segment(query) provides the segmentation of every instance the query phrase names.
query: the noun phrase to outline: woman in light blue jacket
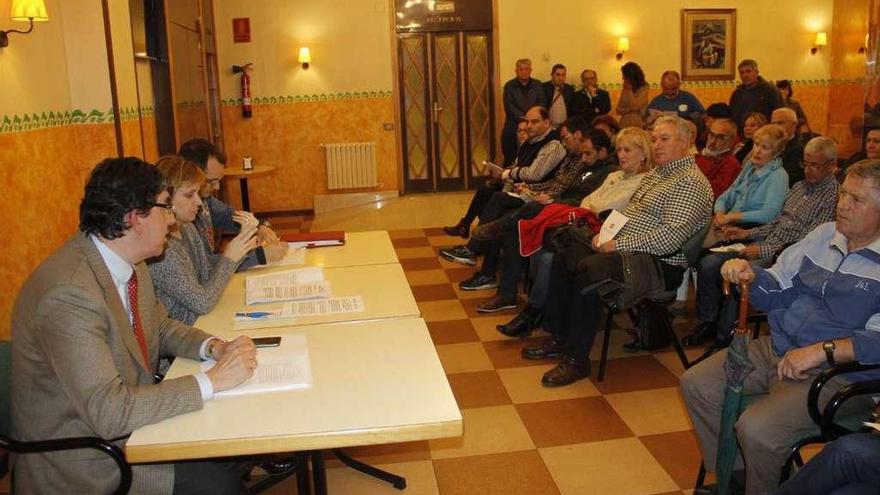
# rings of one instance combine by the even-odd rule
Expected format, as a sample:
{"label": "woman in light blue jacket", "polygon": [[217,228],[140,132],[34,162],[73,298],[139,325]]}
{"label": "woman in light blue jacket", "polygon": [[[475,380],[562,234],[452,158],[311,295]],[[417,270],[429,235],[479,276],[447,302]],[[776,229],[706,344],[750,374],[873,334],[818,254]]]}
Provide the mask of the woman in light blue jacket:
{"label": "woman in light blue jacket", "polygon": [[742,170],[732,185],[718,197],[715,203],[713,223],[716,229],[735,224],[765,224],[778,216],[781,211],[788,192],[788,175],[782,165],[780,155],[785,146],[785,133],[781,126],[771,124],[760,127],[754,134],[754,147],[751,154],[747,159]]}

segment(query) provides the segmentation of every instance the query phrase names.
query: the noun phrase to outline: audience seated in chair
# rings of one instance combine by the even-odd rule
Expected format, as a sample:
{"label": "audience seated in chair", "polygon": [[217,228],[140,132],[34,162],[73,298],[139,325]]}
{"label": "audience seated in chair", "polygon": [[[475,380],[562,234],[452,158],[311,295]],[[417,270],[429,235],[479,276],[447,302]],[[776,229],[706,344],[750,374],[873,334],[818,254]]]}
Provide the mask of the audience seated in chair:
{"label": "audience seated in chair", "polygon": [[697,314],[700,322],[690,335],[682,339],[683,345],[697,345],[707,342],[715,342],[716,347],[724,347],[732,329],[731,311],[723,311],[721,288],[720,267],[727,259],[740,258],[749,260],[761,266],[769,266],[775,253],[784,247],[801,240],[811,231],[819,225],[833,220],[840,185],[835,176],[837,169],[837,147],[832,139],[825,137],[812,138],[805,148],[804,157],[805,179],[794,186],[786,197],[781,214],[765,225],[747,229],[739,227],[726,227],[721,236],[728,241],[735,241],[748,244],[742,251],[731,253],[709,253],[700,260],[697,282]]}
{"label": "audience seated in chair", "polygon": [[543,327],[553,336],[535,345],[526,346],[521,353],[528,359],[562,358],[562,362],[543,375],[542,382],[546,387],[566,385],[590,375],[589,353],[601,315],[602,304],[594,291],[581,295],[582,290],[597,281],[613,278],[619,280],[623,262],[621,253],[644,253],[657,258],[662,271],[660,283],[673,288],[679,286],[687,260],[681,250],[683,244],[710,220],[713,194],[709,182],[696,166],[692,155],[687,154],[691,141],[690,130],[684,120],[673,116],[661,116],[655,123],[652,133],[652,148],[655,168],[646,174],[623,213],[629,220],[612,239],[599,246],[595,236],[591,245],[571,244],[553,258],[548,294],[543,313]]}
{"label": "audience seated in chair", "polygon": [[[504,228],[502,245],[505,255],[502,259],[500,283],[496,297],[505,300],[513,299],[516,294],[517,283],[524,259],[521,255],[530,255],[531,283],[527,305],[513,320],[496,328],[506,336],[526,338],[538,324],[547,291],[553,252],[542,249],[533,253],[523,251],[523,228],[519,220],[540,221],[545,210],[526,212],[530,208],[525,206]],[[615,144],[620,170],[610,173],[598,189],[583,198],[579,207],[597,214],[611,210],[623,211],[647,172],[654,168],[651,152],[650,134],[639,128],[627,128],[618,133]],[[546,230],[556,224],[543,224],[544,230],[532,234],[547,238]],[[564,214],[555,213],[556,218],[564,218]]]}
{"label": "audience seated in chair", "polygon": [[741,164],[732,153],[733,145],[736,139],[736,125],[731,119],[711,119],[708,132],[706,144],[701,153],[695,156],[696,164],[707,178],[712,186],[714,197],[716,198],[726,191],[741,171]]}
{"label": "audience seated in chair", "polygon": [[[746,472],[746,492],[752,494],[765,493],[777,488],[781,468],[787,456],[789,447],[798,439],[819,430],[804,407],[813,378],[831,363],[852,361],[880,362],[880,243],[880,160],[866,160],[851,167],[842,186],[837,208],[837,221],[820,225],[803,240],[786,249],[772,268],[764,269],[741,259],[728,260],[721,268],[722,276],[734,284],[751,280],[750,298],[753,306],[769,313],[770,334],[749,342],[748,354],[755,368],[745,379],[742,390],[744,394],[764,394],[755,398],[739,417],[735,429]],[[707,471],[714,472],[721,412],[727,380],[724,368],[727,351],[722,350],[686,371],[681,379],[681,389],[685,404],[694,426]],[[821,405],[848,380],[835,376],[824,388]],[[848,401],[847,407],[870,411],[874,404],[868,397]],[[876,371],[848,374],[850,380],[876,379],[880,374]]]}
{"label": "audience seated in chair", "polygon": [[521,205],[522,201],[518,198],[507,194],[516,183],[536,183],[552,179],[558,166],[566,155],[565,147],[559,140],[559,133],[550,126],[549,114],[545,107],[537,106],[526,111],[526,131],[529,139],[520,146],[514,164],[504,169],[496,179],[489,181],[476,191],[465,216],[454,226],[444,227],[444,232],[450,235],[459,235],[470,230],[470,226],[474,218],[478,217],[484,222],[488,215],[491,220],[508,208]]}
{"label": "audience seated in chair", "polygon": [[846,161],[840,172],[844,174],[846,167],[864,159],[880,159],[880,128],[871,128],[865,133],[863,149],[849,157]]}
{"label": "audience seated in chair", "polygon": [[773,493],[778,495],[875,495],[880,492],[880,435],[875,431],[871,433],[863,432],[843,436],[828,444],[789,480]]}
{"label": "audience seated in chair", "polygon": [[746,118],[742,131],[743,139],[734,148],[734,154],[740,163],[744,163],[748,158],[754,145],[753,136],[756,131],[768,123],[768,119],[763,114],[757,113],[751,113]]}

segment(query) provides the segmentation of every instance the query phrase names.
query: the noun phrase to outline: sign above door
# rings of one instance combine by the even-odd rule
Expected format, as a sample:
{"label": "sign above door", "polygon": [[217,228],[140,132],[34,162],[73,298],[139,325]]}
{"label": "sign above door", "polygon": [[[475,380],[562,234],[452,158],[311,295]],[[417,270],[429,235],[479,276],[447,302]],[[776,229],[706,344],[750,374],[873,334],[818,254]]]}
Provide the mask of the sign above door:
{"label": "sign above door", "polygon": [[396,32],[403,33],[485,30],[492,30],[492,0],[396,0],[395,10]]}

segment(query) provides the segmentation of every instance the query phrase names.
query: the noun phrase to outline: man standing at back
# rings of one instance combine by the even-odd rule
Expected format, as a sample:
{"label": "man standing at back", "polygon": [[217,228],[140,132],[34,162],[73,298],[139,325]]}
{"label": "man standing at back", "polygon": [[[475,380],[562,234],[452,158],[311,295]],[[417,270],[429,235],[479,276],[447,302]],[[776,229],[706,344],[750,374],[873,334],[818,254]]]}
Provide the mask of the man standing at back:
{"label": "man standing at back", "polygon": [[519,119],[523,117],[528,110],[535,106],[542,106],[546,107],[543,87],[539,81],[531,77],[532,67],[531,59],[519,59],[516,63],[516,77],[505,84],[503,90],[503,102],[506,117],[501,140],[505,166],[511,165],[516,158],[518,146],[516,136],[516,129]]}
{"label": "man standing at back", "polygon": [[750,59],[743,59],[738,66],[741,83],[732,94],[729,101],[731,116],[737,124],[741,133],[748,114],[754,112],[763,114],[770,121],[772,111],[778,108],[784,107],[783,99],[778,89],[759,75],[757,62]]}
{"label": "man standing at back", "polygon": [[598,77],[596,71],[587,69],[581,72],[581,77],[583,88],[575,93],[573,99],[573,108],[570,113],[572,116],[581,116],[590,124],[596,116],[608,114],[611,108],[610,97],[608,92],[598,87]]}
{"label": "man standing at back", "polygon": [[648,105],[648,121],[651,122],[661,114],[673,114],[697,122],[702,121],[705,110],[703,106],[692,93],[680,89],[681,82],[679,73],[675,71],[665,71],[661,78],[662,93],[654,98]]}
{"label": "man standing at back", "polygon": [[[136,158],[107,159],[92,171],[80,207],[80,232],[39,266],[26,281],[14,306],[12,324],[12,417],[14,438],[25,441],[96,436],[122,446],[130,433],[137,428],[201,408],[216,392],[231,388],[251,377],[256,366],[256,350],[250,338],[242,336],[229,343],[169,318],[163,306],[156,299],[150,274],[143,261],[162,254],[169,227],[174,221],[166,184],[157,168]],[[20,454],[13,466],[17,490],[21,493],[110,493],[119,482],[118,468],[108,456],[93,450],[73,450],[65,452]],[[187,462],[176,464],[134,465],[131,493],[242,493],[241,475],[229,465],[210,462]],[[180,356],[192,359],[216,358],[217,364],[208,371],[155,383],[154,378],[160,356]]]}
{"label": "man standing at back", "polygon": [[551,74],[551,80],[543,83],[543,88],[551,123],[552,128],[558,130],[561,125],[566,122],[573,109],[573,103],[574,87],[565,82],[567,73],[566,67],[561,64],[555,64],[552,69]]}

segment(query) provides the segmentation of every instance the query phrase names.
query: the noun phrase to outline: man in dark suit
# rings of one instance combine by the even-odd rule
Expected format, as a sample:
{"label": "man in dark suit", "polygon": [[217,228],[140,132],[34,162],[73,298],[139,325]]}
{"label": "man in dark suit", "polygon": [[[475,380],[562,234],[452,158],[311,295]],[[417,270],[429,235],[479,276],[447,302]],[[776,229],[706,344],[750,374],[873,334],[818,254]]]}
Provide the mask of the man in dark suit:
{"label": "man in dark suit", "polygon": [[574,89],[572,85],[566,83],[567,68],[561,64],[556,64],[552,67],[550,80],[543,83],[543,90],[552,128],[557,129],[572,115],[574,94]]}
{"label": "man in dark suit", "polygon": [[569,115],[583,117],[587,122],[591,122],[597,115],[604,115],[610,112],[611,107],[610,96],[608,92],[598,87],[598,79],[596,71],[589,69],[585,69],[581,74],[581,79],[584,87],[573,94],[573,108]]}
{"label": "man in dark suit", "polygon": [[[169,225],[174,222],[168,190],[158,168],[135,158],[106,159],[92,171],[80,207],[80,231],[32,272],[19,294],[12,316],[12,407],[13,433],[17,439],[29,441],[69,437],[98,436],[122,447],[131,431],[173,416],[201,409],[215,392],[231,388],[251,377],[257,364],[254,343],[244,335],[229,343],[169,318],[155,294],[150,275],[143,260],[163,253]],[[19,454],[13,467],[17,490],[22,493],[110,493],[119,482],[118,468],[110,458],[96,451],[75,450],[48,454]],[[227,464],[202,462],[134,466],[131,493],[243,493],[240,473]],[[208,371],[155,383],[154,376],[160,356],[181,356],[192,359],[214,358],[218,363]]]}

